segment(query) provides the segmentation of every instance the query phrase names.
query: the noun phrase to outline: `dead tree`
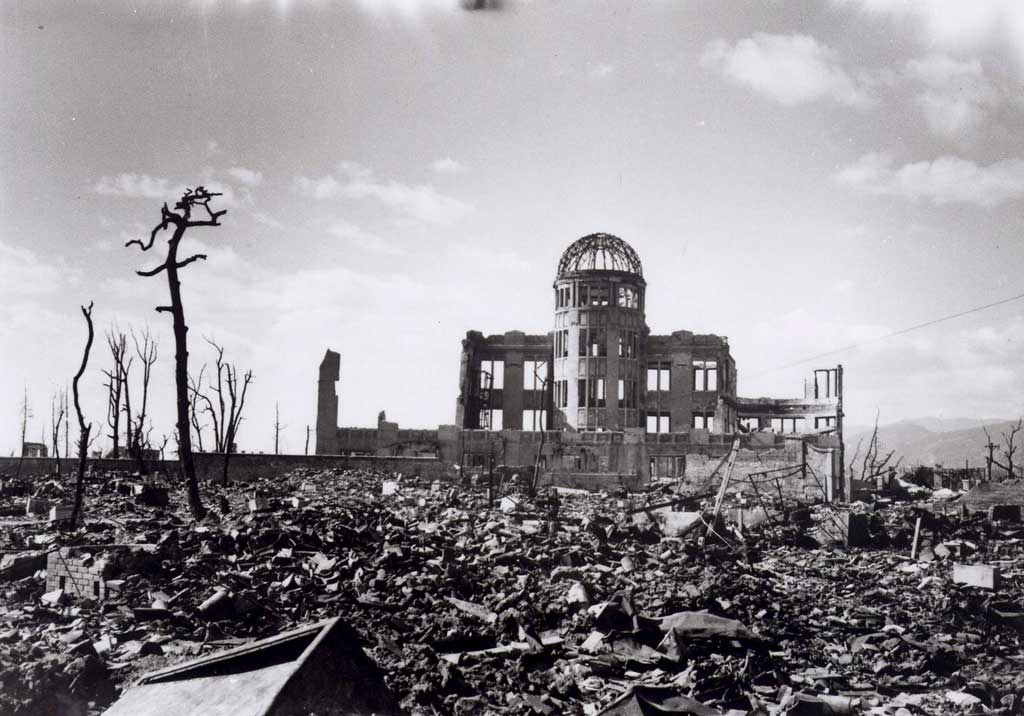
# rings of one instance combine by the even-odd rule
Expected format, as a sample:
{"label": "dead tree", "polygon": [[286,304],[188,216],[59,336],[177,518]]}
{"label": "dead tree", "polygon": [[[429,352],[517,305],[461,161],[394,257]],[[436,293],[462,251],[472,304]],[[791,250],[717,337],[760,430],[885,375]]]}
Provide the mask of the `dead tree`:
{"label": "dead tree", "polygon": [[25,444],[27,436],[27,428],[29,419],[32,415],[29,407],[28,398],[27,386],[23,386],[23,403],[21,413],[22,413],[19,454],[19,458],[17,466],[16,477],[20,477],[20,473],[25,455]]}
{"label": "dead tree", "polygon": [[160,459],[162,462],[165,458],[165,450],[169,440],[168,434],[163,434],[162,437],[161,443],[158,449],[159,451]]}
{"label": "dead tree", "polygon": [[[187,483],[189,505],[193,517],[200,520],[206,513],[202,504],[192,456],[189,411],[187,326],[182,303],[179,270],[196,261],[207,259],[205,254],[196,254],[184,259],[178,259],[179,244],[189,228],[207,226],[220,226],[219,220],[227,210],[213,211],[210,207],[210,201],[221,194],[211,192],[200,186],[193,190],[189,188],[175,205],[175,211],[171,211],[165,202],[161,210],[161,221],[153,229],[148,241],[134,240],[127,242],[126,246],[137,243],[142,251],[150,251],[159,233],[172,229],[165,261],[151,270],[137,272],[139,276],[150,277],[166,272],[171,305],[156,307],[157,312],[171,313],[175,343],[175,377],[177,418],[176,425],[179,438],[179,454],[183,473]],[[207,218],[193,221],[192,212],[197,208],[205,210]]]}
{"label": "dead tree", "polygon": [[208,426],[200,421],[200,415],[203,408],[198,404],[206,397],[201,394],[202,381],[206,368],[205,363],[201,368],[197,378],[189,377],[190,423],[195,433],[197,448],[200,453],[205,451],[203,445],[203,430]]}
{"label": "dead tree", "polygon": [[209,392],[198,392],[196,396],[204,402],[204,408],[211,419],[217,451],[224,455],[222,482],[228,484],[228,466],[242,418],[242,412],[248,387],[254,377],[250,369],[241,378],[241,386],[239,385],[240,375],[237,367],[224,359],[224,348],[209,339],[205,339],[216,352],[214,370],[210,376],[208,386]]}
{"label": "dead tree", "polygon": [[1009,425],[1009,431],[1004,430],[1001,434],[1003,444],[1002,449],[1003,463],[993,457],[993,450],[999,446],[993,442],[987,428],[983,427],[988,442],[989,454],[988,460],[989,464],[989,475],[991,475],[991,465],[995,465],[1001,468],[1007,473],[1008,479],[1013,479],[1015,475],[1014,468],[1014,456],[1020,446],[1016,442],[1016,437],[1024,428],[1024,418],[1020,418],[1017,423]]}
{"label": "dead tree", "polygon": [[80,405],[79,382],[86,368],[94,336],[92,318],[93,303],[91,301],[87,310],[83,305],[81,311],[87,323],[88,333],[87,342],[83,354],[81,365],[72,382],[74,404],[80,429],[78,444],[78,465],[74,504],[71,519],[71,524],[76,525],[80,513],[83,493],[86,461],[92,424],[86,424]]}
{"label": "dead tree", "polygon": [[147,418],[148,396],[148,390],[152,368],[156,361],[158,354],[157,343],[152,337],[148,327],[141,333],[141,341],[133,329],[131,333],[132,339],[137,356],[141,362],[142,370],[142,392],[140,408],[133,417],[131,413],[127,387],[127,375],[125,381],[126,411],[126,418],[128,426],[128,446],[129,452],[136,460],[140,474],[148,475],[148,468],[143,457],[143,450],[148,448],[148,437],[144,432]]}
{"label": "dead tree", "polygon": [[51,398],[51,439],[55,470],[55,474],[59,475],[61,471],[60,466],[60,428],[65,416],[65,407],[60,393],[55,393]]}
{"label": "dead tree", "polygon": [[279,447],[279,438],[282,428],[279,417],[279,404],[275,402],[275,412],[274,435],[274,454],[276,455],[280,454]]}
{"label": "dead tree", "polygon": [[126,377],[127,335],[115,326],[106,332],[107,343],[110,350],[113,363],[111,370],[103,370],[104,375],[108,377],[106,385],[108,392],[108,410],[107,419],[108,425],[111,429],[112,448],[111,457],[116,459],[121,457],[120,448],[120,424],[121,408]]}
{"label": "dead tree", "polygon": [[856,465],[863,441],[859,442],[850,463],[850,470],[851,478],[863,481],[873,481],[890,470],[895,470],[902,461],[902,457],[890,465],[896,450],[891,450],[880,458],[881,446],[878,436],[878,415],[876,412],[876,418],[872,434],[858,474]]}
{"label": "dead tree", "polygon": [[65,416],[64,423],[64,453],[65,457],[70,457],[69,431],[70,419],[70,415],[68,397],[68,390],[66,385],[61,395],[63,403],[63,412]]}
{"label": "dead tree", "polygon": [[308,424],[306,427],[306,435],[304,453],[306,455],[308,455],[308,451],[310,434],[310,427]]}

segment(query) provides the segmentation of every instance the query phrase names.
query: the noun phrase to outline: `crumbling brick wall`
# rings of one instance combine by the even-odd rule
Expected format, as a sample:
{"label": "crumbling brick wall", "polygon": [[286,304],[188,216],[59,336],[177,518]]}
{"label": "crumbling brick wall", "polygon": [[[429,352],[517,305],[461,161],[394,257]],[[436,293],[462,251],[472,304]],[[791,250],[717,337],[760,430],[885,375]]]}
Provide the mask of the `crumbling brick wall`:
{"label": "crumbling brick wall", "polygon": [[80,553],[70,547],[49,553],[47,561],[47,576],[46,587],[47,591],[62,589],[68,594],[79,598],[106,599],[108,595],[107,581],[110,576],[110,563],[104,558],[98,558]]}

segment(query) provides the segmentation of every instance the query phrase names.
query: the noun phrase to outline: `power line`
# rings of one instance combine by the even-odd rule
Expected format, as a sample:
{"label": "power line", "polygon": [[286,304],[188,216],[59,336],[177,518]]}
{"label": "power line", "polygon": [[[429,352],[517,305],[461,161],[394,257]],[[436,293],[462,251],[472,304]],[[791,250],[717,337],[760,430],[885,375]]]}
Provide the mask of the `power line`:
{"label": "power line", "polygon": [[750,377],[758,377],[772,372],[789,368],[830,356],[855,349],[940,323],[958,318],[1019,300],[1024,299],[1024,293],[1015,296],[990,303],[938,318],[905,328],[897,330],[876,338],[848,345],[754,374]]}

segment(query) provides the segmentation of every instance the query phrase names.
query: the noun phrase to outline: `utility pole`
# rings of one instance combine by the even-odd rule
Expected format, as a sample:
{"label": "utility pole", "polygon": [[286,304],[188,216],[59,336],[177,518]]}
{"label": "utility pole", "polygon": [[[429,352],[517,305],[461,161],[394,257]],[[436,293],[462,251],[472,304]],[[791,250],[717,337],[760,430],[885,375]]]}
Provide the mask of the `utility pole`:
{"label": "utility pole", "polygon": [[279,404],[275,402],[275,413],[274,436],[274,453],[275,455],[279,454],[279,437],[281,429],[279,418]]}
{"label": "utility pole", "polygon": [[989,439],[988,443],[984,446],[988,449],[988,456],[986,460],[986,478],[988,482],[992,482],[992,467],[994,455],[994,451],[997,446]]}

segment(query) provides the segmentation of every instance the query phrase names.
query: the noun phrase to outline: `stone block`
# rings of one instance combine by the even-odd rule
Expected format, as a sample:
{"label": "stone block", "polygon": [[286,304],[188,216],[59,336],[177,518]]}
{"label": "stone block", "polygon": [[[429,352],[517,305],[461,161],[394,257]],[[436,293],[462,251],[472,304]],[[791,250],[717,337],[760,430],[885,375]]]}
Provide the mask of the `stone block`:
{"label": "stone block", "polygon": [[702,522],[702,515],[698,512],[682,512],[660,511],[655,514],[655,518],[661,526],[663,535],[667,537],[681,537],[697,527]]}
{"label": "stone block", "polygon": [[52,522],[58,522],[70,520],[72,516],[74,509],[73,505],[67,504],[62,505],[56,505],[52,507],[49,512],[49,520]]}
{"label": "stone block", "polygon": [[953,582],[967,586],[973,586],[992,591],[999,590],[1000,573],[998,568],[991,565],[977,564],[953,564]]}
{"label": "stone block", "polygon": [[52,505],[49,500],[38,498],[30,497],[26,499],[26,515],[43,515],[49,513]]}

